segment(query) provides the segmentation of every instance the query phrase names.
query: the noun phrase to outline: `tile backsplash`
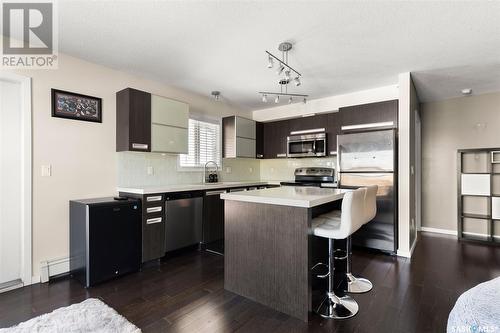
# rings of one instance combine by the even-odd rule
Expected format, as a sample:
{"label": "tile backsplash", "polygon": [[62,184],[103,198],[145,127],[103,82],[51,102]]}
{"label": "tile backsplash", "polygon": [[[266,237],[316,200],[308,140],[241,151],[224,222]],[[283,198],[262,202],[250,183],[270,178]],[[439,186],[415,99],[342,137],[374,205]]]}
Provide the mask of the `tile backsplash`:
{"label": "tile backsplash", "polygon": [[307,158],[296,158],[270,159],[260,160],[260,179],[263,181],[290,181],[294,179],[294,169],[301,167],[323,167],[336,168],[336,164],[337,158],[335,157]]}
{"label": "tile backsplash", "polygon": [[[178,166],[178,156],[174,155],[151,153],[129,152],[119,152],[117,155],[117,170],[118,177],[117,182],[119,187],[148,186],[157,186],[175,184],[194,184],[203,182],[203,171],[183,170]],[[260,161],[255,159],[224,159],[220,175],[222,181],[256,181],[260,180]]]}

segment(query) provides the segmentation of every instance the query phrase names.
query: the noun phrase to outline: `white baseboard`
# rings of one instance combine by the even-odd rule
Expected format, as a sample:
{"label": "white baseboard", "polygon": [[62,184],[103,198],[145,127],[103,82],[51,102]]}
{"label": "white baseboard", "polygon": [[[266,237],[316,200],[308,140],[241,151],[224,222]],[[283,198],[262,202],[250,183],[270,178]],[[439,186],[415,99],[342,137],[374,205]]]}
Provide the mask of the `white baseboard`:
{"label": "white baseboard", "polygon": [[44,283],[48,282],[51,277],[69,272],[70,268],[69,264],[70,260],[68,256],[64,258],[55,259],[47,261],[42,261],[40,269],[40,282]]}
{"label": "white baseboard", "polygon": [[32,276],[31,284],[33,284],[40,283],[41,281],[41,280],[40,276]]}
{"label": "white baseboard", "polygon": [[421,227],[420,230],[421,231],[434,233],[445,234],[450,235],[457,236],[457,231],[453,230],[444,229],[425,227]]}

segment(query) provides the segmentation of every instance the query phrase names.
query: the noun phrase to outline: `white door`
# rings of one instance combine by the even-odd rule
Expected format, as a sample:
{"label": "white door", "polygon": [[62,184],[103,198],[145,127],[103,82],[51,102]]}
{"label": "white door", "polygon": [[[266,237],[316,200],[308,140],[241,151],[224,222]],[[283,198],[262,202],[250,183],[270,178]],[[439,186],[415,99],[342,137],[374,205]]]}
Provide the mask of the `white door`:
{"label": "white door", "polygon": [[[31,242],[31,236],[26,239],[27,231],[30,233],[30,227],[26,230],[25,222],[31,223],[30,211],[32,207],[27,207],[26,197],[32,193],[27,193],[26,188],[31,189],[31,157],[31,144],[25,140],[31,138],[30,133],[26,133],[27,120],[24,111],[26,106],[25,98],[26,91],[23,82],[0,77],[0,291],[30,282],[31,268],[26,269],[27,265],[31,266],[31,253],[27,254],[26,250],[32,246],[25,247],[27,241]],[[26,152],[26,146],[30,151]]]}

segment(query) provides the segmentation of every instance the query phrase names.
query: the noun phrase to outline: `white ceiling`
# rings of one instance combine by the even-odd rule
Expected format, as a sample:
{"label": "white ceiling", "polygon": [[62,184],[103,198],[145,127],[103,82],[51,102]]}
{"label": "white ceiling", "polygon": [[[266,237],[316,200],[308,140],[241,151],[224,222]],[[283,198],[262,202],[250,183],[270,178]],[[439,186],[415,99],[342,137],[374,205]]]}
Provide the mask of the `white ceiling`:
{"label": "white ceiling", "polygon": [[[423,88],[427,99],[448,97],[449,75],[447,80],[433,78],[433,70],[444,68],[469,68],[500,63],[500,2],[473,1],[465,2],[444,1],[440,2],[415,1],[409,2],[384,1],[362,2],[333,1],[108,1],[59,1],[59,45],[60,51],[98,63],[207,95],[213,90],[220,90],[224,98],[249,110],[265,108],[257,92],[263,90],[278,91],[277,77],[274,71],[268,69],[264,49],[276,53],[278,44],[283,41],[290,41],[295,45],[289,56],[290,64],[303,74],[303,85],[291,88],[292,92],[309,94],[311,99],[330,96],[397,83],[397,74],[415,70],[418,89]],[[470,72],[467,78],[474,82],[492,80],[493,76],[484,71],[480,75]],[[461,89],[466,82],[461,82],[450,90]]]}

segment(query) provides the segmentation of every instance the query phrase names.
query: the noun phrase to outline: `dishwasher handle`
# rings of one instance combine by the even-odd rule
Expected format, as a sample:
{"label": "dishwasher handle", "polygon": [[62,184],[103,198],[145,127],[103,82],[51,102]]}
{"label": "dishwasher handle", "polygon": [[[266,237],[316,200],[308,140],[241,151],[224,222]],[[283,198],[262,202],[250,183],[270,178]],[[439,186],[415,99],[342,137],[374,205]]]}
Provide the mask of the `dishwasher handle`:
{"label": "dishwasher handle", "polygon": [[226,190],[219,190],[217,191],[209,191],[205,192],[205,195],[208,196],[218,195],[223,194],[227,192]]}

